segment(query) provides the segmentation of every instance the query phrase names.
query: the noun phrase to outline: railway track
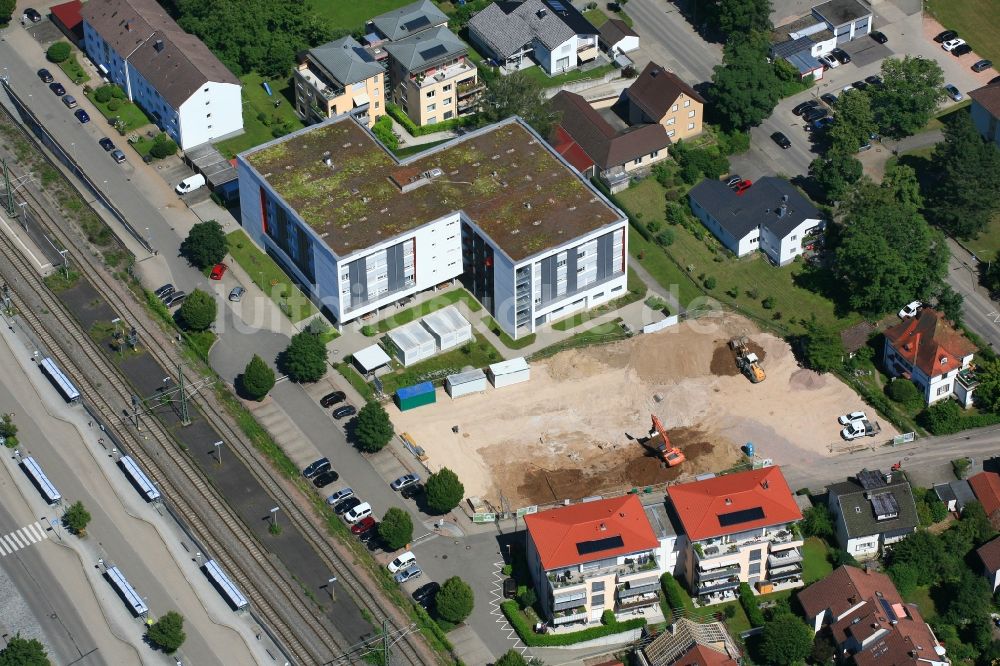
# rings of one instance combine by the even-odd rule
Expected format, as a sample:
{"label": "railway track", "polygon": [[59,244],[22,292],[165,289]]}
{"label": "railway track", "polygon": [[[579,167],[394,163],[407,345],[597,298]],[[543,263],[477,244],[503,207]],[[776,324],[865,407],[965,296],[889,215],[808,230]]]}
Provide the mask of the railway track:
{"label": "railway track", "polygon": [[[438,661],[417,634],[407,631],[408,619],[389,602],[376,597],[376,585],[358,576],[349,560],[316,525],[315,517],[306,512],[275,472],[261,457],[213,396],[197,395],[192,400],[227,442],[228,451],[237,456],[280,507],[284,518],[299,530],[329,567],[337,573],[338,581],[375,620],[387,620],[389,630],[402,637],[393,645],[393,663],[418,665]],[[262,591],[232,558],[216,557],[223,566],[231,572],[270,626],[287,642],[288,648],[301,663],[309,663],[322,655],[313,654],[317,643],[332,655],[344,654],[350,646],[321,626],[304,600],[288,592],[288,585],[273,585]],[[106,269],[91,252],[73,252],[74,266],[91,281],[111,307],[121,315],[127,314],[146,344],[144,349],[165,369],[174,368],[182,359],[166,350],[173,350],[162,329],[148,318],[134,294],[106,273]],[[114,425],[116,436],[141,453],[138,461],[159,480],[166,478],[157,455],[149,455],[133,429],[118,416],[121,410],[91,384],[28,307],[24,309],[32,327],[42,336],[66,371],[82,384],[84,395],[103,404],[102,410]],[[169,463],[182,472],[207,507],[227,506],[156,419],[145,419],[158,444],[170,457]],[[49,310],[71,331],[80,326],[43,284],[41,279],[5,236],[3,250],[26,283],[38,293]],[[280,581],[290,578],[278,571],[271,558],[232,511],[218,511],[222,524],[227,526],[254,560],[261,563],[269,580]],[[47,212],[54,202],[43,201],[32,189],[22,187],[17,194],[25,200],[38,224],[64,247],[79,247],[82,241],[69,235]],[[161,485],[200,539],[216,554],[226,551],[175,486]],[[87,340],[82,346],[91,361],[120,396],[123,404],[129,404],[133,392],[105,357]],[[274,593],[296,608],[296,618],[284,621],[268,599]],[[301,639],[296,638],[298,632],[313,633]]]}

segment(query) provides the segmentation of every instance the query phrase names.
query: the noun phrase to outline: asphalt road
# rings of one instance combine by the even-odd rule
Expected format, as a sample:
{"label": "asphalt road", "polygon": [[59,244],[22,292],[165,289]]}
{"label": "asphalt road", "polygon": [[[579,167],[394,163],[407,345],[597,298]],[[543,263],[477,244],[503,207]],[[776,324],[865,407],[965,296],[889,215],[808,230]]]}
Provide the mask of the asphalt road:
{"label": "asphalt road", "polygon": [[985,290],[978,285],[978,274],[977,259],[949,238],[948,242],[951,252],[947,281],[950,286],[964,298],[963,315],[966,325],[990,344],[993,349],[1000,350],[1000,305],[990,299]]}
{"label": "asphalt road", "polygon": [[632,0],[627,4],[626,13],[633,19],[636,32],[640,35],[641,53],[651,60],[677,73],[685,82],[695,87],[711,79],[713,68],[722,61],[722,49],[720,45],[707,43],[695,31],[673,3],[662,0]]}

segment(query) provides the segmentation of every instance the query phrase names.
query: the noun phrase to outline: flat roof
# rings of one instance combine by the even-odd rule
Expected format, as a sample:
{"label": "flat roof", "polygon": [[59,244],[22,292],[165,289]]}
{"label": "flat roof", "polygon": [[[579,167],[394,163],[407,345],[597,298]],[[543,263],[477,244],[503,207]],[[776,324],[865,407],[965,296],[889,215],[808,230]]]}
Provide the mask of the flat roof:
{"label": "flat roof", "polygon": [[414,321],[392,330],[388,334],[391,340],[404,352],[417,349],[427,344],[434,346],[436,345],[434,339],[428,331],[423,327],[419,321]]}
{"label": "flat roof", "polygon": [[367,371],[370,371],[390,363],[391,359],[382,348],[376,344],[365,348],[353,354],[353,359]]}
{"label": "flat roof", "polygon": [[494,376],[498,375],[507,374],[529,369],[529,365],[524,357],[515,358],[492,364],[488,366]]}
{"label": "flat roof", "polygon": [[448,307],[438,310],[427,315],[423,319],[424,325],[429,328],[431,332],[443,337],[448,334],[466,329],[472,325],[460,314],[455,306],[448,306]]}
{"label": "flat roof", "polygon": [[837,26],[871,15],[872,11],[856,0],[830,0],[819,5],[812,7],[813,12],[823,17],[828,23]]}
{"label": "flat roof", "polygon": [[447,380],[450,385],[453,386],[482,380],[485,381],[486,377],[485,373],[480,369],[476,369],[448,375]]}
{"label": "flat roof", "polygon": [[[517,117],[478,130],[401,162],[352,118],[341,117],[304,129],[239,155],[340,257],[369,247],[461,210],[514,261],[519,261],[548,248],[560,246],[577,237],[623,219],[623,215],[554,153],[550,147]],[[427,179],[420,176],[436,169],[441,170]]]}

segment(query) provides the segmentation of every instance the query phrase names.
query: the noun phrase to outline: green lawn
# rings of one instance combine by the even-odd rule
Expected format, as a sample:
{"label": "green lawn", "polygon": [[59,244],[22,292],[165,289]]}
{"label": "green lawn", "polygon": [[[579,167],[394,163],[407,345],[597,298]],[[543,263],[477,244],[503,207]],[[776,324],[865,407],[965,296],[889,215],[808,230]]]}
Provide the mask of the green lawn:
{"label": "green lawn", "polygon": [[348,0],[308,0],[307,5],[312,9],[311,13],[331,30],[346,30],[353,32],[364,26],[365,22],[373,17],[409,4],[412,0],[367,0],[363,2],[352,2]]}
{"label": "green lawn", "polygon": [[441,384],[447,375],[457,373],[467,366],[481,368],[501,360],[499,352],[479,333],[474,333],[475,341],[466,344],[390,374],[382,376],[383,390],[386,394],[393,394],[398,388],[430,380]]}
{"label": "green lawn", "polygon": [[644,267],[664,290],[670,292],[675,286],[681,306],[689,307],[696,298],[703,297],[703,293],[697,288],[683,271],[664,253],[660,247],[646,240],[630,224],[629,231],[629,247],[632,258]]}
{"label": "green lawn", "polygon": [[377,323],[373,328],[379,333],[385,333],[395,328],[411,322],[435,311],[462,301],[467,305],[472,312],[479,312],[483,307],[470,293],[463,288],[459,288],[439,294],[430,299],[410,308],[395,313]]}
{"label": "green lawn", "polygon": [[[128,132],[146,126],[151,122],[139,106],[126,100],[118,100],[121,104],[117,111],[113,111],[108,107],[108,103],[104,103],[97,101],[95,92],[91,90],[87,97],[101,113],[106,119],[120,118],[125,124],[125,131]],[[150,147],[153,142],[150,140]]]}
{"label": "green lawn", "polygon": [[751,629],[751,625],[741,604],[737,601],[733,601],[713,608],[718,608],[719,612],[725,614],[726,608],[731,606],[736,609],[733,617],[725,619],[725,623],[731,636],[738,640],[741,633]]}
{"label": "green lawn", "polygon": [[623,321],[620,317],[598,325],[576,334],[567,339],[544,348],[532,354],[529,358],[535,360],[550,357],[564,350],[598,344],[604,344],[624,339],[629,335],[619,326]]}
{"label": "green lawn", "polygon": [[609,18],[605,12],[599,8],[590,9],[583,12],[584,17],[596,28],[598,28],[606,22]]}
{"label": "green lawn", "polygon": [[306,297],[277,264],[251,241],[241,229],[227,235],[229,251],[233,258],[247,273],[255,284],[268,294],[294,324],[318,312],[310,300]]}
{"label": "green lawn", "polygon": [[983,261],[995,261],[1000,250],[1000,213],[994,215],[988,227],[975,239],[962,242],[967,247]]}
{"label": "green lawn", "polygon": [[65,61],[58,64],[59,68],[73,81],[78,84],[82,84],[90,81],[90,77],[79,63],[76,53],[71,53],[69,58]]}
{"label": "green lawn", "polygon": [[[263,79],[258,73],[250,73],[240,78],[242,82],[244,134],[228,139],[217,144],[217,148],[227,157],[231,157],[245,150],[272,140],[276,128],[282,128],[286,133],[305,127],[294,111],[294,92],[291,78],[283,80],[268,80],[273,96],[268,96],[262,85]],[[326,0],[330,6],[356,6],[349,3],[343,3]],[[278,107],[273,106],[276,101],[282,102]]]}
{"label": "green lawn", "polygon": [[512,350],[519,350],[531,345],[536,341],[536,334],[532,333],[515,339],[510,336],[491,316],[487,315],[482,320],[483,324],[492,332],[497,335],[504,346]]}
{"label": "green lawn", "polygon": [[[658,280],[665,279],[664,285],[677,284],[681,286],[681,303],[686,306],[690,301],[692,287],[684,288],[683,275],[677,267],[670,268],[651,259],[658,253],[667,252],[699,283],[704,282],[700,276],[716,278],[715,288],[707,291],[712,297],[739,310],[764,320],[772,321],[792,332],[801,332],[800,318],[814,314],[820,324],[841,330],[862,321],[862,317],[855,312],[842,316],[835,312],[835,303],[820,292],[835,292],[837,284],[829,273],[822,271],[807,275],[804,263],[796,262],[784,267],[773,267],[759,252],[738,260],[725,252],[716,239],[705,229],[703,240],[698,240],[691,231],[679,225],[672,225],[675,240],[669,247],[661,249],[652,244],[634,241],[639,235],[633,232],[629,237],[633,255],[642,250],[645,257],[641,262]],[[653,179],[648,179],[615,196],[631,215],[645,224],[653,220],[665,225],[664,209],[665,205],[664,188]],[[768,296],[774,297],[775,305],[770,309],[764,308],[762,302]],[[726,292],[731,290],[737,291],[735,298]],[[811,289],[801,286],[808,283]]]}
{"label": "green lawn", "polygon": [[536,66],[530,67],[521,71],[528,77],[536,80],[544,87],[554,87],[570,82],[593,79],[602,77],[607,73],[615,69],[615,65],[608,64],[584,71],[579,69],[555,76],[548,76],[540,67]]}
{"label": "green lawn", "polygon": [[802,546],[803,560],[803,579],[806,585],[826,577],[832,572],[833,568],[828,558],[829,548],[825,542],[816,537],[808,537]]}
{"label": "green lawn", "polygon": [[966,40],[980,58],[987,58],[1000,63],[1000,17],[997,13],[997,0],[927,0],[923,6],[946,28],[958,31],[961,37]]}
{"label": "green lawn", "polygon": [[902,595],[904,600],[909,603],[915,603],[918,607],[925,620],[930,620],[937,615],[937,610],[930,592],[929,586],[919,586],[908,594]]}

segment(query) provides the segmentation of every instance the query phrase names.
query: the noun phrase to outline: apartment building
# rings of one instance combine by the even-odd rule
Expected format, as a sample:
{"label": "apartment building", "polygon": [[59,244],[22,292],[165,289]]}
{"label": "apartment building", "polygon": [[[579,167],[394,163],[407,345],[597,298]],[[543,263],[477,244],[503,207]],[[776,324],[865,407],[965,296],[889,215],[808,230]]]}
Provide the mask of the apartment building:
{"label": "apartment building", "polygon": [[129,100],[139,105],[161,129],[184,150],[242,133],[243,123],[240,80],[222,64],[199,39],[183,31],[155,0],[91,0],[82,5],[84,43],[87,54],[102,73],[124,90]]}
{"label": "apartment building", "polygon": [[733,599],[741,582],[748,583],[759,592],[764,593],[802,586],[802,540],[797,524],[802,515],[779,467],[765,467],[752,470],[669,486],[666,491],[689,542],[681,567],[691,592],[703,604],[715,604]]}
{"label": "apartment building", "polygon": [[[671,567],[672,554],[676,552],[677,535],[670,525],[662,506],[645,508],[635,494],[620,497],[578,503],[525,516],[528,565],[544,615],[555,626],[577,623],[598,623],[606,610],[622,613],[658,604],[659,576]],[[650,522],[647,510],[651,510],[654,523]]]}
{"label": "apartment building", "polygon": [[370,127],[386,112],[383,100],[385,72],[369,51],[353,38],[348,36],[309,50],[301,54],[294,72],[296,113],[304,120],[313,124],[338,115],[350,113]]}
{"label": "apartment building", "polygon": [[550,321],[623,295],[626,289],[627,247],[627,217],[575,171],[518,117],[480,129],[408,159],[398,161],[365,127],[349,116],[326,121],[240,154],[237,158],[243,227],[341,325],[420,291],[460,279],[508,334],[515,338],[529,334]]}

